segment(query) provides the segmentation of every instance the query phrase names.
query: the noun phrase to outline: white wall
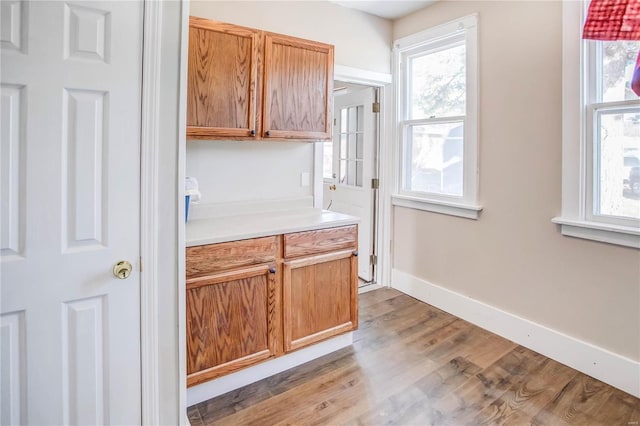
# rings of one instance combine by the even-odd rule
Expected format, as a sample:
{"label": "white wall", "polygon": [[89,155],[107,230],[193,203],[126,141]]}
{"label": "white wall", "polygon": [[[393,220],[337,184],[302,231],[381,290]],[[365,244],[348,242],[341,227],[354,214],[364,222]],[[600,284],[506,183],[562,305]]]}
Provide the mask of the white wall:
{"label": "white wall", "polygon": [[562,236],[550,219],[561,213],[562,87],[562,9],[560,1],[454,1],[445,1],[394,22],[394,38],[399,38],[471,13],[479,14],[480,125],[479,144],[479,200],[484,209],[478,221],[396,207],[394,214],[394,268],[414,276],[636,361],[640,360],[640,252],[634,249]]}
{"label": "white wall", "polygon": [[335,64],[385,73],[390,73],[390,52],[392,40],[392,25],[390,21],[355,10],[346,8],[324,1],[219,1],[215,0],[201,1],[191,1],[190,11],[191,15],[284,34],[335,45]]}
{"label": "white wall", "polygon": [[[285,34],[335,45],[335,64],[384,73],[390,73],[390,53],[392,37],[392,25],[390,21],[323,1],[190,1],[190,15]],[[310,172],[310,180],[313,185],[313,143],[289,142],[276,143],[272,142],[237,142],[187,141],[187,175],[198,178],[203,196],[203,203],[214,203],[251,200],[284,199],[313,195],[313,186],[301,187],[300,173]]]}
{"label": "white wall", "polygon": [[283,198],[294,198],[313,195],[312,186],[301,186],[301,172],[309,173],[312,183],[313,165],[313,143],[285,142],[191,141],[187,142],[187,161],[186,165],[187,175],[197,177],[200,185],[203,204],[232,202],[250,200],[267,200]]}

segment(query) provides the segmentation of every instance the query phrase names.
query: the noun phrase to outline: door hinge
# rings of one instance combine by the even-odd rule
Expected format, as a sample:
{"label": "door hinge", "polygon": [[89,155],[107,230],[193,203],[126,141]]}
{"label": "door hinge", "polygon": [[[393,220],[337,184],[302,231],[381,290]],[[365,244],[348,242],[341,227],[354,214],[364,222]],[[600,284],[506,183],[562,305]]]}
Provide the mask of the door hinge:
{"label": "door hinge", "polygon": [[378,102],[374,102],[372,105],[372,112],[375,113],[379,113],[380,111],[380,103]]}
{"label": "door hinge", "polygon": [[139,262],[139,267],[141,273],[143,269],[142,258],[140,255]]}
{"label": "door hinge", "polygon": [[370,255],[370,264],[373,265],[377,265],[377,255]]}
{"label": "door hinge", "polygon": [[333,125],[336,126],[337,122],[336,118],[334,118],[333,121]]}
{"label": "door hinge", "polygon": [[379,189],[379,179],[377,178],[372,178],[371,183],[371,188],[374,189]]}

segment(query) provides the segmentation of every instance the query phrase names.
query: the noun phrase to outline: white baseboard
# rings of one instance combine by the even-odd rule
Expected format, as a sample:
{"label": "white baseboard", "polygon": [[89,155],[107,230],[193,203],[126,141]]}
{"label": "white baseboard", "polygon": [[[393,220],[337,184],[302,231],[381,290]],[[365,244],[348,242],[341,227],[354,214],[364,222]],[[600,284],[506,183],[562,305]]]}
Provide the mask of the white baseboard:
{"label": "white baseboard", "polygon": [[271,376],[348,346],[353,343],[353,333],[349,332],[291,353],[256,365],[202,384],[187,388],[187,407],[191,406]]}
{"label": "white baseboard", "polygon": [[635,396],[640,398],[640,362],[622,356],[554,330],[460,294],[428,282],[401,271],[392,269],[391,287],[485,329],[546,356]]}

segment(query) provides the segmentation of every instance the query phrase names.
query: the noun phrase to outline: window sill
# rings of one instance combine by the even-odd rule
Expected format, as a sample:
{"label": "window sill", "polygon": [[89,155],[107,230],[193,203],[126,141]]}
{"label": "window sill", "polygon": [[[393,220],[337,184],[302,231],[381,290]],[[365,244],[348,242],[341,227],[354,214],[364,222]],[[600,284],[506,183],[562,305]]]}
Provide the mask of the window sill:
{"label": "window sill", "polygon": [[432,212],[460,217],[477,220],[483,207],[469,204],[442,201],[430,200],[417,197],[402,195],[392,195],[392,205],[397,206]]}
{"label": "window sill", "polygon": [[552,218],[552,222],[560,225],[562,235],[585,239],[634,248],[640,248],[640,229],[629,227],[606,224],[604,223],[570,219],[561,217]]}

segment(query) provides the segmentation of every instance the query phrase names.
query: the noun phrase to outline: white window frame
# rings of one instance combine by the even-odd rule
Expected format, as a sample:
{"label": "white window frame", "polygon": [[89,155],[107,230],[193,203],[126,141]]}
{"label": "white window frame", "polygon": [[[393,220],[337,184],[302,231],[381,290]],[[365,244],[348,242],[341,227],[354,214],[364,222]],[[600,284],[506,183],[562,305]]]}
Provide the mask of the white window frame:
{"label": "white window frame", "polygon": [[[482,207],[478,205],[477,197],[478,193],[478,69],[477,14],[473,14],[394,41],[394,77],[396,90],[396,116],[398,124],[396,134],[395,182],[392,200],[393,205],[446,214],[473,219],[478,219]],[[463,195],[459,197],[450,195],[409,191],[403,190],[402,181],[405,142],[407,130],[411,125],[449,122],[464,121],[463,162]],[[431,118],[416,120],[408,120],[408,75],[405,69],[406,57],[414,56],[422,51],[429,51],[444,45],[448,46],[464,41],[466,53],[465,69],[466,77],[466,112],[464,116]]]}
{"label": "white window frame", "polygon": [[[593,135],[598,131],[594,127],[593,113],[603,105],[594,103],[593,95],[597,82],[593,71],[595,60],[595,48],[588,49],[582,39],[582,29],[586,14],[587,1],[563,2],[563,110],[562,189],[562,216],[553,218],[552,222],[559,224],[563,235],[630,247],[640,248],[640,221],[629,219],[593,214],[594,193],[597,189],[594,185],[594,142]],[[605,109],[611,106],[621,109],[628,108],[629,102],[607,103]]]}

